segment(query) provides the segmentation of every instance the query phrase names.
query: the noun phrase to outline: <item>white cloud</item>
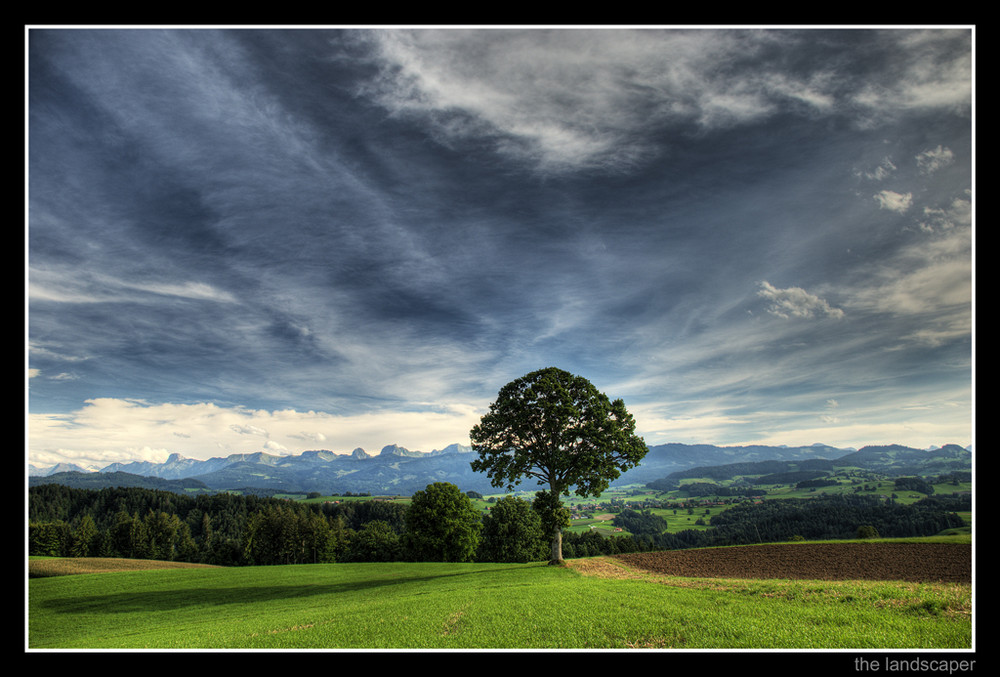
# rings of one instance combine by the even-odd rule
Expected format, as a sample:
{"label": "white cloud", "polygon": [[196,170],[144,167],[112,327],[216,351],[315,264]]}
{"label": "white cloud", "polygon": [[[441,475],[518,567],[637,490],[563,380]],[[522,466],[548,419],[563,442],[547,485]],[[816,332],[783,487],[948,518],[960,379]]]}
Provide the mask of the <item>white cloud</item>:
{"label": "white cloud", "polygon": [[811,440],[843,448],[857,448],[873,444],[900,444],[916,448],[926,448],[932,444],[940,446],[951,443],[965,446],[971,443],[969,421],[948,422],[915,420],[896,423],[875,423],[841,424],[835,421],[821,421],[822,425],[810,428],[800,427],[793,430],[779,430],[767,433],[745,444],[754,444],[798,446],[803,444],[803,440]]}
{"label": "white cloud", "polygon": [[301,440],[316,443],[323,443],[328,439],[323,433],[317,432],[310,432],[304,431],[299,433],[290,433],[289,437],[293,439]]}
{"label": "white cloud", "polygon": [[952,151],[939,145],[936,149],[924,151],[916,156],[917,163],[919,168],[922,173],[929,174],[951,164],[954,160],[954,156]]}
{"label": "white cloud", "polygon": [[766,310],[771,314],[784,318],[810,318],[818,316],[824,316],[838,319],[844,317],[844,310],[833,307],[826,301],[797,287],[782,289],[777,288],[766,281],[761,281],[758,296],[771,302]]}
{"label": "white cloud", "polygon": [[956,198],[946,208],[939,208],[925,207],[923,211],[925,219],[919,222],[918,227],[925,232],[937,232],[950,231],[958,227],[971,226],[972,218],[972,209],[971,200],[964,198]]}
{"label": "white cloud", "polygon": [[948,30],[931,29],[914,31],[889,31],[882,34],[888,47],[893,53],[883,74],[857,90],[852,96],[853,102],[872,111],[873,115],[883,115],[905,110],[939,108],[965,113],[971,108],[972,92],[972,68],[971,33],[968,29]]}
{"label": "white cloud", "polygon": [[883,190],[873,196],[875,200],[879,203],[880,208],[900,213],[906,212],[912,205],[912,193],[901,194],[890,190]]}
{"label": "white cloud", "polygon": [[627,406],[635,418],[645,442],[649,445],[654,445],[672,442],[693,443],[718,443],[720,432],[741,429],[751,421],[748,417],[735,415],[727,413],[712,401],[700,401],[689,405],[674,404],[672,407],[661,404],[635,404]]}
{"label": "white cloud", "polygon": [[43,345],[36,341],[29,340],[28,346],[29,353],[33,356],[62,361],[71,362],[75,362],[84,361],[88,359],[87,357],[72,356],[59,351],[47,345]]}
{"label": "white cloud", "polygon": [[183,404],[164,403],[153,404],[138,400],[102,398],[89,400],[83,408],[68,414],[31,414],[28,418],[29,463],[43,467],[66,461],[97,469],[117,461],[149,460],[163,463],[171,452],[198,459],[262,451],[283,454],[297,454],[315,448],[316,441],[324,442],[323,448],[339,453],[347,453],[359,446],[371,452],[396,442],[413,450],[430,451],[455,443],[468,444],[468,433],[485,411],[485,405],[479,408],[467,405],[439,406],[432,410],[384,411],[347,416],[311,411],[280,410],[276,411],[253,410],[240,407],[221,407],[211,403]]}
{"label": "white cloud", "polygon": [[887,260],[866,285],[850,291],[848,306],[860,313],[873,312],[907,320],[908,330],[899,332],[897,338],[900,343],[911,342],[934,346],[971,337],[973,326],[972,300],[973,294],[971,228],[963,222],[962,207],[952,214],[956,217],[951,227],[937,231],[901,250],[894,258]]}
{"label": "white cloud", "polygon": [[228,427],[234,432],[241,435],[253,435],[266,437],[268,434],[266,430],[253,425],[241,425],[233,424]]}
{"label": "white cloud", "polygon": [[923,316],[922,328],[912,336],[931,343],[939,343],[947,337],[960,337],[970,334],[972,319],[972,217],[970,201],[964,197],[956,199],[944,209],[925,209],[926,220],[921,222],[921,230],[928,234],[903,248],[892,258],[884,261],[875,278],[866,287],[854,291],[850,306],[901,316]]}
{"label": "white cloud", "polygon": [[898,316],[923,316],[924,323],[916,327],[909,336],[899,336],[937,345],[946,340],[970,336],[972,328],[972,315],[971,311],[972,293],[971,265],[969,261],[953,260],[933,263],[917,269],[900,271],[895,276],[884,276],[881,283],[857,294],[851,304]]}
{"label": "white cloud", "polygon": [[857,175],[868,180],[879,181],[886,179],[898,169],[889,157],[883,159],[881,163],[873,170],[867,171],[860,170],[856,172]]}
{"label": "white cloud", "polygon": [[852,395],[852,405],[847,412],[839,403],[817,413],[808,406],[811,394],[785,400],[778,407],[773,399],[749,400],[745,397],[717,397],[667,403],[630,405],[647,443],[653,445],[674,442],[691,444],[744,445],[758,444],[799,446],[820,443],[844,448],[880,444],[902,444],[918,448],[954,443],[964,446],[972,442],[968,388],[941,388],[939,384],[915,387],[900,394],[877,390],[871,394]]}

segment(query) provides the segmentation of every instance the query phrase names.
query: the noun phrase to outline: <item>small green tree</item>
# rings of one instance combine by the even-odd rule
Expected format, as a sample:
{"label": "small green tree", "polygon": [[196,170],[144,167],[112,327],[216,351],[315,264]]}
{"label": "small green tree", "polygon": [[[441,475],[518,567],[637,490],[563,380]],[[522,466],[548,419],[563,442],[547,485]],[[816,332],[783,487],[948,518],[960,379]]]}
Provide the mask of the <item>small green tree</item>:
{"label": "small green tree", "polygon": [[474,560],[480,537],[481,517],[471,500],[454,485],[446,482],[436,482],[415,493],[405,515],[405,529],[402,538],[406,556],[413,561],[469,562]]}
{"label": "small green tree", "polygon": [[149,546],[144,520],[136,513],[130,514],[124,510],[119,510],[116,514],[113,522],[109,528],[109,551],[116,557],[143,559],[148,558]]}
{"label": "small green tree", "polygon": [[400,537],[386,520],[373,520],[366,523],[349,537],[347,559],[353,562],[386,562],[395,561],[400,558],[401,548]]}
{"label": "small green tree", "polygon": [[879,538],[879,534],[877,530],[874,526],[868,525],[864,525],[859,527],[857,531],[857,535],[859,539],[874,539]]}
{"label": "small green tree", "polygon": [[491,562],[522,562],[541,561],[545,559],[547,549],[540,516],[526,500],[511,496],[506,496],[497,501],[483,519],[482,541],[480,545],[479,560]]}
{"label": "small green tree", "polygon": [[71,540],[71,531],[69,525],[61,521],[51,522],[29,523],[29,554],[45,556],[66,556]]}
{"label": "small green tree", "polygon": [[332,563],[337,561],[337,554],[342,548],[343,535],[340,520],[334,521],[328,520],[325,516],[316,511],[309,510],[299,516],[299,538],[301,542],[301,552],[298,560],[303,563]]}
{"label": "small green tree", "polygon": [[150,510],[143,519],[143,524],[148,542],[147,556],[151,559],[166,561],[174,560],[175,548],[180,527],[180,521],[177,515],[169,515],[162,511],[155,512]]}
{"label": "small green tree", "polygon": [[543,520],[543,525],[553,534],[550,562],[562,562],[562,530],[566,520],[559,512],[561,496],[568,496],[573,489],[578,496],[598,496],[624,471],[638,464],[648,451],[643,439],[635,435],[635,421],[620,399],[612,401],[584,378],[551,367],[530,373],[504,386],[489,411],[471,431],[470,440],[479,457],[471,463],[472,470],[486,473],[493,486],[512,489],[526,477],[535,478],[539,485],[548,485],[548,496],[540,497],[553,513]]}
{"label": "small green tree", "polygon": [[184,522],[180,522],[178,531],[178,535],[175,547],[175,560],[186,562],[196,562],[199,557],[199,548],[193,536],[189,525]]}
{"label": "small green tree", "polygon": [[87,557],[98,552],[100,534],[91,513],[86,513],[80,520],[78,524],[72,533],[72,539],[70,547],[70,554],[74,557]]}

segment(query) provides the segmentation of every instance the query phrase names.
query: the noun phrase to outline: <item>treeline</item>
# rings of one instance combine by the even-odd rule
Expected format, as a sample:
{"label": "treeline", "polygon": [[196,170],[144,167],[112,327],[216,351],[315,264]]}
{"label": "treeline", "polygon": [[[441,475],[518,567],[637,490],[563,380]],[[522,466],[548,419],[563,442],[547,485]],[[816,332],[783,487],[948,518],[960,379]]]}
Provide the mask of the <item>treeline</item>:
{"label": "treeline", "polygon": [[681,479],[706,478],[718,481],[729,480],[739,476],[773,475],[793,471],[812,471],[819,474],[836,470],[833,461],[822,459],[806,459],[794,461],[770,460],[741,462],[714,466],[701,466],[671,473],[667,477],[647,483],[647,487],[663,491],[678,488]]}
{"label": "treeline", "polygon": [[[936,502],[922,501],[909,505],[898,503],[894,500],[862,495],[840,495],[814,499],[795,499],[768,501],[754,505],[740,505],[714,516],[711,520],[714,537],[742,543],[754,542],[758,538],[765,541],[786,540],[798,535],[810,540],[841,539],[856,538],[859,526],[871,526],[883,537],[897,538],[934,535],[947,529],[964,526],[964,522],[955,512],[971,508],[970,500],[958,498]],[[750,522],[756,528],[751,535],[745,527]]]}
{"label": "treeline", "polygon": [[839,482],[835,479],[831,478],[819,478],[808,480],[800,481],[795,484],[795,489],[812,489],[829,487],[834,486],[838,486]]}
{"label": "treeline", "polygon": [[241,495],[227,493],[186,496],[172,492],[133,487],[92,490],[49,484],[28,488],[29,555],[117,557],[193,562],[230,566],[265,564],[346,561],[353,559],[352,543],[359,542],[354,536],[370,522],[379,522],[397,534],[402,531],[405,506],[389,502],[369,501],[336,504],[304,503],[255,494]]}
{"label": "treeline", "polygon": [[[444,548],[467,538],[463,558],[477,558],[481,561],[544,561],[547,546],[539,524],[527,501],[510,498],[495,503],[492,515],[483,516],[454,485],[439,483],[432,485],[450,501],[461,503],[435,513],[435,507],[423,508],[419,526],[407,519],[419,512],[402,504],[376,500],[338,503],[308,503],[258,495],[223,494],[186,496],[166,491],[137,488],[76,489],[52,483],[28,488],[28,555],[79,557],[117,557],[190,562],[229,566],[347,562],[403,561],[436,557],[426,546],[428,535],[445,542]],[[455,522],[472,528],[461,534],[452,528]]]}
{"label": "treeline", "polygon": [[899,477],[894,480],[894,491],[912,491],[932,495],[935,491],[933,485],[929,482],[919,477]]}
{"label": "treeline", "polygon": [[680,487],[687,496],[691,498],[708,496],[729,497],[758,497],[766,495],[767,491],[763,489],[748,487],[727,487],[712,483],[700,482],[693,482]]}
{"label": "treeline", "polygon": [[255,563],[253,549],[247,547],[255,531],[263,530],[273,521],[264,518],[279,513],[288,524],[286,531],[291,540],[293,529],[302,533],[293,538],[300,543],[314,543],[317,551],[291,556],[290,548],[281,555],[292,561],[311,561],[319,559],[325,541],[342,526],[310,505],[251,495],[220,494],[187,496],[168,491],[131,487],[108,488],[96,490],[71,488],[55,483],[28,488],[29,555],[119,557],[232,565]]}
{"label": "treeline", "polygon": [[[342,503],[307,503],[254,495],[221,494],[190,496],[143,488],[76,489],[52,484],[28,488],[29,555],[154,559],[232,566],[337,562],[403,561],[428,557],[428,536],[448,547],[465,538],[463,561],[540,561],[546,558],[547,539],[529,501],[507,496],[483,516],[455,486],[438,482],[431,487],[448,500],[422,506],[401,504],[374,500]],[[711,518],[710,529],[665,533],[666,521],[649,511],[622,510],[615,523],[630,533],[605,536],[598,533],[563,533],[563,556],[569,558],[642,551],[791,540],[856,538],[860,527],[868,527],[883,537],[927,536],[965,524],[954,512],[971,509],[970,497],[936,496],[909,506],[865,496],[836,496],[808,499],[786,499],[738,504]]]}
{"label": "treeline", "polygon": [[794,484],[818,479],[826,476],[826,471],[819,471],[800,470],[796,471],[790,471],[765,475],[750,481],[756,485]]}
{"label": "treeline", "polygon": [[965,523],[956,511],[971,510],[971,497],[937,497],[925,499],[911,505],[898,504],[893,500],[861,495],[835,495],[808,499],[779,499],[737,504],[712,517],[707,530],[688,530],[676,533],[642,533],[635,536],[643,546],[652,549],[675,549],[749,544],[795,540],[836,540],[857,538],[860,531],[888,538],[930,536],[948,529],[962,527]]}
{"label": "treeline", "polygon": [[[347,562],[403,561],[427,556],[427,552],[415,552],[413,533],[408,533],[407,505],[377,500],[335,503],[306,503],[258,495],[225,494],[186,496],[166,491],[137,488],[75,489],[54,483],[28,488],[29,555],[77,557],[118,557],[190,562],[229,566]],[[479,522],[472,547],[476,561],[545,561],[549,543],[528,501],[508,497],[492,505],[490,514],[476,517]],[[602,536],[598,533],[563,534],[563,555],[570,558],[630,552],[648,547],[627,535]],[[452,517],[447,514],[431,514],[422,521],[446,524]],[[453,501],[464,497],[451,495]]]}

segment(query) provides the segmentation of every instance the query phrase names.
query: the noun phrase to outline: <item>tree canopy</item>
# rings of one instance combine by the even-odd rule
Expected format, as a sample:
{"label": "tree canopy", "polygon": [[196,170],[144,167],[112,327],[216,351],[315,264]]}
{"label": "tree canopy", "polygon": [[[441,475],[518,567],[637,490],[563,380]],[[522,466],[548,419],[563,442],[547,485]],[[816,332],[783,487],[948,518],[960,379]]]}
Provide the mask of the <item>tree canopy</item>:
{"label": "tree canopy", "polygon": [[496,502],[483,518],[482,540],[480,544],[479,557],[482,561],[499,562],[521,562],[544,561],[546,550],[540,516],[532,508],[528,501],[514,496],[505,496]]}
{"label": "tree canopy", "polygon": [[435,482],[413,495],[411,503],[405,514],[405,530],[402,540],[408,556],[415,561],[464,562],[473,561],[479,543],[481,526],[481,516],[469,497],[462,493],[457,486],[444,482]]}
{"label": "tree canopy", "polygon": [[[471,463],[473,471],[486,473],[493,486],[511,490],[526,478],[535,478],[539,485],[547,485],[551,510],[558,510],[560,497],[573,491],[580,496],[598,496],[624,471],[638,464],[648,451],[645,442],[635,434],[635,422],[621,399],[611,400],[586,379],[557,368],[551,367],[530,373],[504,386],[486,414],[470,433],[473,448],[479,457]],[[552,550],[552,561],[561,561],[561,531],[556,527]],[[560,525],[563,519],[554,514],[549,522]]]}

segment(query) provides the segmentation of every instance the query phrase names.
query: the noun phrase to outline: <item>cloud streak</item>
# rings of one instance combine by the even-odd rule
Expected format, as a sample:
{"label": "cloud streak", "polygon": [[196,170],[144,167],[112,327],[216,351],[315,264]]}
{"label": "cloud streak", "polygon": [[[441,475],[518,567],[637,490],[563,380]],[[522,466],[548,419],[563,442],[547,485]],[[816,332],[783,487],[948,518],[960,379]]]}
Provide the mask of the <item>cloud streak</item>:
{"label": "cloud streak", "polygon": [[[879,32],[882,43],[863,39],[856,54],[843,50],[844,43],[823,31],[705,30],[582,30],[418,31],[377,31],[367,36],[380,66],[379,78],[365,90],[395,115],[412,115],[428,120],[443,140],[472,136],[492,138],[497,150],[532,161],[540,170],[568,170],[582,167],[629,168],[650,156],[649,137],[664,129],[686,128],[701,133],[742,125],[790,112],[807,117],[842,114],[866,125],[872,116],[889,116],[912,108],[968,108],[970,99],[968,56],[953,49],[961,34]],[[873,70],[867,60],[888,61],[883,70]]]}

